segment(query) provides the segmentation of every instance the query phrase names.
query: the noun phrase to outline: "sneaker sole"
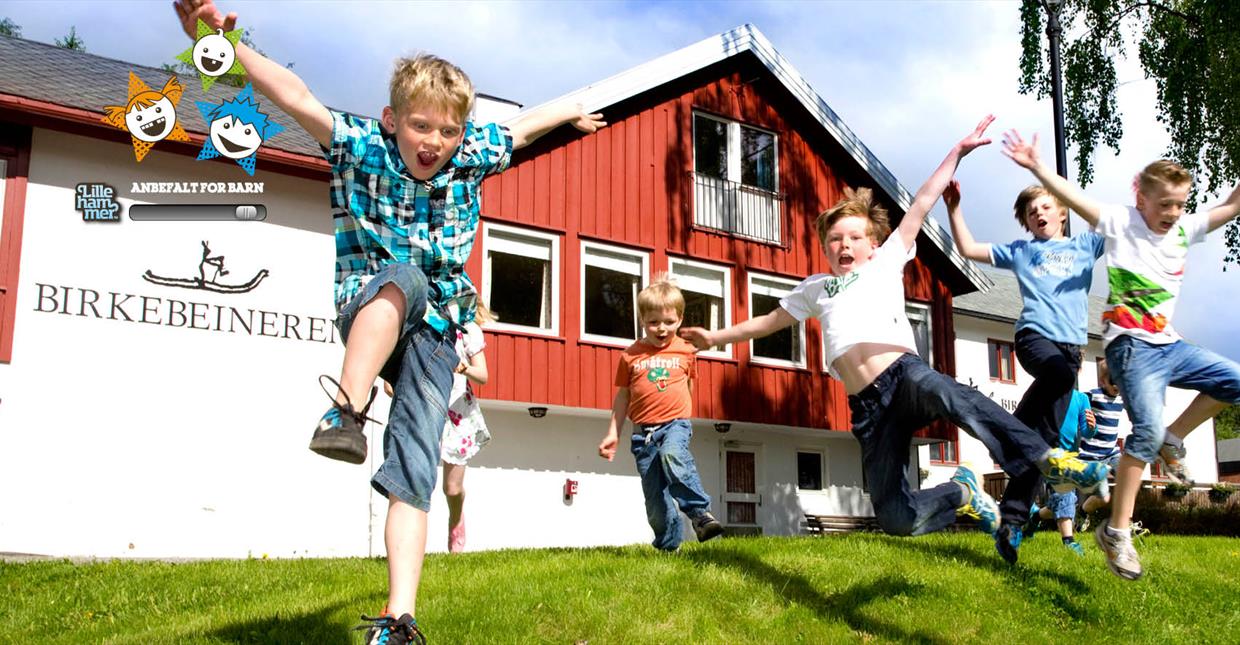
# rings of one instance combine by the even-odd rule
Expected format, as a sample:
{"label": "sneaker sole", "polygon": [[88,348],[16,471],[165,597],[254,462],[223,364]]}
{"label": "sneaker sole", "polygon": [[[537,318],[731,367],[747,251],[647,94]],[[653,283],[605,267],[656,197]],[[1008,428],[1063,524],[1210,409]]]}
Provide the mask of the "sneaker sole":
{"label": "sneaker sole", "polygon": [[322,456],[335,460],[343,461],[357,466],[366,462],[366,452],[364,448],[359,452],[355,442],[343,437],[315,437],[308,447],[311,451]]}
{"label": "sneaker sole", "polygon": [[1115,565],[1109,555],[1110,552],[1106,544],[1105,540],[1101,537],[1100,532],[1106,530],[1107,523],[1102,523],[1094,532],[1095,543],[1103,553],[1108,569],[1116,576],[1129,581],[1135,581],[1141,577],[1142,572],[1136,572],[1134,576],[1132,572],[1120,569]]}

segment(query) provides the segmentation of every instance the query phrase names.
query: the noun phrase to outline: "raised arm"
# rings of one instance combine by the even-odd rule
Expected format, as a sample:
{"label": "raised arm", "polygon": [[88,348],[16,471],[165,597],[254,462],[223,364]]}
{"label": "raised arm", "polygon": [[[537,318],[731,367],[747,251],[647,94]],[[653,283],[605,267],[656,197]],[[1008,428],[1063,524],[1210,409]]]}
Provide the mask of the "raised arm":
{"label": "raised arm", "polygon": [[1038,136],[1035,132],[1031,142],[1025,142],[1016,130],[1011,130],[1004,134],[1004,146],[1003,153],[1021,166],[1031,171],[1038,181],[1054,195],[1058,200],[1080,216],[1092,227],[1096,225],[1100,217],[1102,205],[1088,196],[1076,185],[1052,171],[1041,163],[1037,149]]}
{"label": "raised arm", "polygon": [[528,145],[538,138],[565,123],[570,123],[580,131],[592,133],[606,125],[601,113],[585,114],[580,104],[567,102],[545,106],[520,115],[506,123],[513,138],[513,149],[518,149]]}
{"label": "raised arm", "polygon": [[721,330],[710,331],[699,327],[682,328],[680,335],[701,350],[708,349],[713,346],[730,344],[768,335],[797,323],[797,319],[782,307],[777,307],[765,315],[753,318]]}
{"label": "raised arm", "polygon": [[961,196],[958,180],[952,179],[943,193],[943,199],[948,211],[953,238],[958,251],[967,258],[974,261],[991,264],[991,243],[980,243],[975,241],[965,222],[960,208]]}
{"label": "raised arm", "polygon": [[[238,60],[246,69],[248,79],[256,89],[294,119],[317,141],[325,147],[330,147],[332,135],[332,118],[328,109],[312,95],[302,79],[288,69],[268,59],[239,41],[235,47]],[[174,7],[186,33],[192,40],[197,38],[197,21],[201,18],[210,28],[231,31],[235,28],[237,15],[231,12],[225,16],[211,0],[175,0]]]}
{"label": "raised arm", "polygon": [[912,247],[927,214],[945,190],[955,173],[960,160],[975,148],[989,144],[992,140],[984,137],[985,130],[994,120],[994,115],[988,115],[980,121],[975,130],[954,146],[939,166],[918,190],[908,210],[901,221],[896,232],[902,239],[907,249]]}
{"label": "raised arm", "polygon": [[1237,186],[1228,197],[1224,203],[1214,208],[1207,212],[1208,231],[1213,231],[1234,218],[1240,213],[1240,186]]}

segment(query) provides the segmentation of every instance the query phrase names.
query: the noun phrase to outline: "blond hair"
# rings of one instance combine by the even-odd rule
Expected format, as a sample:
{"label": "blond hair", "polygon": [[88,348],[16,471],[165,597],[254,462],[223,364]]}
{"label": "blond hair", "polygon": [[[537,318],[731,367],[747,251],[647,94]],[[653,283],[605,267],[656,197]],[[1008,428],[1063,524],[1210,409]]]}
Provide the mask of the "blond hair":
{"label": "blond hair", "polygon": [[1028,205],[1033,201],[1043,196],[1049,196],[1060,209],[1065,209],[1063,203],[1052,193],[1042,185],[1035,184],[1027,187],[1019,193],[1014,205],[1014,216],[1016,220],[1026,231],[1030,231],[1025,218]]}
{"label": "blond hair", "polygon": [[868,235],[879,243],[883,243],[891,232],[887,211],[884,207],[874,202],[873,190],[866,188],[845,188],[843,198],[832,207],[817,218],[816,224],[820,241],[825,248],[827,232],[839,220],[849,216],[861,217],[868,220],[867,231]]}
{"label": "blond hair", "polygon": [[476,301],[476,309],[474,321],[476,324],[481,325],[498,321],[499,318],[479,297]]}
{"label": "blond hair", "polygon": [[402,114],[415,103],[421,104],[457,117],[464,123],[472,109],[475,93],[473,85],[469,78],[460,68],[445,60],[429,54],[420,54],[414,57],[397,59],[391,80],[389,103],[395,113]]}
{"label": "blond hair", "polygon": [[662,311],[669,308],[674,309],[679,317],[683,318],[685,307],[685,302],[682,292],[672,280],[665,275],[660,275],[648,286],[638,294],[637,301],[639,316],[643,317],[649,313]]}
{"label": "blond hair", "polygon": [[1138,175],[1136,184],[1139,192],[1148,194],[1159,184],[1170,186],[1178,186],[1191,183],[1192,177],[1182,166],[1170,160],[1162,159],[1148,164]]}

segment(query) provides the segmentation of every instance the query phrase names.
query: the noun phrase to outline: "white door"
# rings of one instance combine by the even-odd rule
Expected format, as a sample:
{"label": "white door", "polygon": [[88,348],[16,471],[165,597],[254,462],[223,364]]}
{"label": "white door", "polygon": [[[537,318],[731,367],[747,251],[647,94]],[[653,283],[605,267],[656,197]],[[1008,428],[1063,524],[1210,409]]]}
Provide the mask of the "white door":
{"label": "white door", "polygon": [[736,533],[749,534],[761,534],[758,518],[758,510],[762,502],[759,485],[760,481],[760,445],[729,441],[724,441],[721,447],[721,460],[723,464],[723,489],[724,524]]}

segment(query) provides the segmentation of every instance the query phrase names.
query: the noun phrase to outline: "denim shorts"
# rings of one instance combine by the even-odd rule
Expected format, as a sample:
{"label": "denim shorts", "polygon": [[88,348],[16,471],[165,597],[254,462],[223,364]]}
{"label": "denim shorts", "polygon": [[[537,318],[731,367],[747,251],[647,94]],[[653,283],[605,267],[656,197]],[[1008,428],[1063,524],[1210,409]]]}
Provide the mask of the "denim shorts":
{"label": "denim shorts", "polygon": [[1071,519],[1075,518],[1076,511],[1077,495],[1076,491],[1072,490],[1065,493],[1050,492],[1048,505],[1052,510],[1056,519]]}
{"label": "denim shorts", "polygon": [[428,286],[425,276],[416,266],[392,263],[373,277],[354,298],[341,309],[337,324],[346,343],[353,318],[361,307],[375,298],[382,287],[389,283],[395,284],[405,294],[406,314],[401,335],[393,352],[381,370],[379,375],[393,385],[393,400],[383,438],[384,461],[371,480],[372,486],[385,497],[393,496],[423,511],[428,511],[435,486],[440,458],[440,437],[446,421],[448,398],[454,371],[459,361],[453,342],[430,327],[423,319],[427,303]]}
{"label": "denim shorts", "polygon": [[1166,432],[1163,420],[1165,391],[1168,386],[1198,391],[1224,403],[1240,404],[1240,365],[1211,351],[1183,341],[1158,345],[1124,335],[1113,340],[1105,349],[1112,380],[1121,388],[1125,407],[1133,427],[1132,434],[1124,444],[1124,453],[1146,463],[1153,463],[1164,441]]}

